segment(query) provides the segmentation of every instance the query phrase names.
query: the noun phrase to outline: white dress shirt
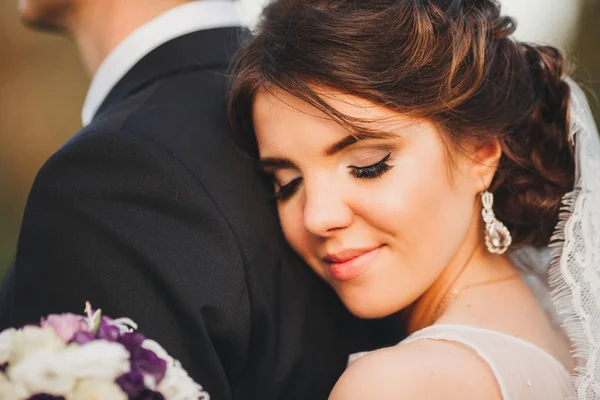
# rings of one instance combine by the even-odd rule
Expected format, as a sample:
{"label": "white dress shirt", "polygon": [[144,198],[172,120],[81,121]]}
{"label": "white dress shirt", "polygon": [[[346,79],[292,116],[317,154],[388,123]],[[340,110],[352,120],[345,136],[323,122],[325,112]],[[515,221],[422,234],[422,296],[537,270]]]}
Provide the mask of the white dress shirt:
{"label": "white dress shirt", "polygon": [[197,0],[171,9],[138,28],[122,41],[102,62],[93,78],[86,97],[82,111],[82,121],[84,126],[90,123],[98,109],[111,90],[138,61],[155,49],[168,41],[183,35],[197,31],[218,28],[241,26],[241,21],[239,15],[237,2],[226,0]]}

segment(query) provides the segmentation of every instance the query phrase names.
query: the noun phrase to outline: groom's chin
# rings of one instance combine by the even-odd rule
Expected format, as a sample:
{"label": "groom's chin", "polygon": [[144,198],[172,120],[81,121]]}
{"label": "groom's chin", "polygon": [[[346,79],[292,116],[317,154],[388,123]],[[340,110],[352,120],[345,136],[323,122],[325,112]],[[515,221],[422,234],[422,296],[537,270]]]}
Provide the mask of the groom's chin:
{"label": "groom's chin", "polygon": [[68,16],[71,12],[72,6],[70,0],[19,0],[19,10],[21,22],[28,27],[34,29],[42,31],[59,32],[63,32],[67,33],[67,24]]}

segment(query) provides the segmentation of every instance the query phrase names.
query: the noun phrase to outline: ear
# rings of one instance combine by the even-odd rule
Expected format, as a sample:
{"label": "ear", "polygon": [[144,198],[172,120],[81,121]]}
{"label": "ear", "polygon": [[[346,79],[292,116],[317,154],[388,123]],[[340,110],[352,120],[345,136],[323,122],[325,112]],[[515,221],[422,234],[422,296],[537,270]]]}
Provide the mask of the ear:
{"label": "ear", "polygon": [[474,179],[476,184],[480,186],[481,191],[486,190],[490,185],[497,170],[502,153],[502,148],[498,138],[492,138],[484,142],[478,141],[472,145],[470,153],[471,153],[471,163],[470,167],[473,179]]}

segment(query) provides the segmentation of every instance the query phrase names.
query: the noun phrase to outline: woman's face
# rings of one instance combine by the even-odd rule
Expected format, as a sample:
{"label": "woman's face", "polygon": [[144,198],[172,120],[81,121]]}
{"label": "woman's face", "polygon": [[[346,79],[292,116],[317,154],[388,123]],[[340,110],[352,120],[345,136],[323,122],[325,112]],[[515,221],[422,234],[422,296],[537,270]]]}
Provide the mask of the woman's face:
{"label": "woman's face", "polygon": [[473,233],[478,210],[478,194],[485,188],[481,171],[470,157],[454,154],[452,163],[448,158],[448,151],[440,134],[432,124],[407,118],[358,98],[330,92],[327,98],[330,105],[349,116],[372,119],[369,128],[377,130],[377,135],[365,135],[357,140],[344,128],[308,104],[282,91],[259,92],[254,102],[253,118],[263,169],[274,176],[278,210],[283,231],[290,244],[305,260],[316,273],[331,285],[348,308],[357,316],[371,318],[389,315],[411,304],[429,288]]}

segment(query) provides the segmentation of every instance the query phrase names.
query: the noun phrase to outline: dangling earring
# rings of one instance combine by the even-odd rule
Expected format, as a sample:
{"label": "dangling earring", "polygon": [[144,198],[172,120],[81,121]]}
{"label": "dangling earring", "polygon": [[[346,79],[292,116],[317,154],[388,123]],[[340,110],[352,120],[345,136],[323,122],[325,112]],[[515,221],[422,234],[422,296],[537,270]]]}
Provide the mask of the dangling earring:
{"label": "dangling earring", "polygon": [[485,243],[487,248],[490,253],[499,254],[504,254],[513,241],[509,231],[503,223],[496,219],[493,209],[493,203],[494,201],[493,194],[486,190],[486,191],[482,193],[482,201],[483,205],[482,216],[485,223]]}

